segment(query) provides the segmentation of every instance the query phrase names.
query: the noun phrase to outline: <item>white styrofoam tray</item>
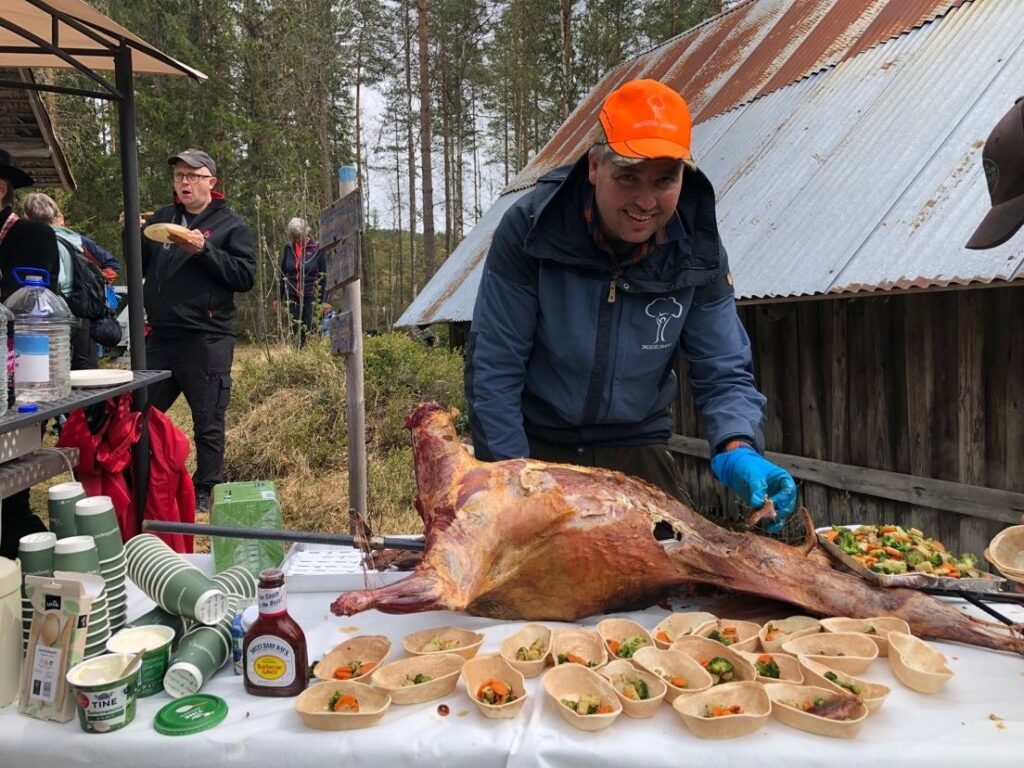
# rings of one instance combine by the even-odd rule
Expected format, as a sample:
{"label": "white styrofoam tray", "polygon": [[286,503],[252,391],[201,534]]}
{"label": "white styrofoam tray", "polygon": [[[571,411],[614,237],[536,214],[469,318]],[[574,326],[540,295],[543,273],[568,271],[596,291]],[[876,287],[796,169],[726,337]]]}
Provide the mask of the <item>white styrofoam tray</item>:
{"label": "white styrofoam tray", "polygon": [[[281,566],[285,573],[288,590],[296,592],[341,592],[385,586],[408,576],[411,572],[389,568],[383,571],[369,570],[362,565],[363,553],[353,547],[306,543],[293,544],[288,552]],[[401,538],[422,538],[422,536],[409,535]]]}

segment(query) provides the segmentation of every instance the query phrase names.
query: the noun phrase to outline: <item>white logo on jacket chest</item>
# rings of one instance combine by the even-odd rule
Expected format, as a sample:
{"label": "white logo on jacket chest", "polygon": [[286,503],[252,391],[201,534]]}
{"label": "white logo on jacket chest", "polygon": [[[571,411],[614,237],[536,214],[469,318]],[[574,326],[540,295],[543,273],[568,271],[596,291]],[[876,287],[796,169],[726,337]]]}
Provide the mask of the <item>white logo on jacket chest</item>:
{"label": "white logo on jacket chest", "polygon": [[675,342],[666,342],[666,331],[670,322],[674,319],[681,318],[683,311],[682,305],[672,297],[663,297],[652,300],[645,308],[645,314],[655,320],[655,330],[653,343],[641,345],[643,350],[661,349],[673,345]]}

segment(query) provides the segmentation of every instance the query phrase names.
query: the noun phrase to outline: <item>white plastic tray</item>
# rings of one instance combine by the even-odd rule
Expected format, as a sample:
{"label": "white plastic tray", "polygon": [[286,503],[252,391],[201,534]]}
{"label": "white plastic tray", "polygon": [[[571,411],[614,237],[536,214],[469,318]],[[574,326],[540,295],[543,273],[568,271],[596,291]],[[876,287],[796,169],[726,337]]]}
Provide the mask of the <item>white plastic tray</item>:
{"label": "white plastic tray", "polygon": [[[402,571],[391,568],[383,571],[365,570],[362,564],[362,553],[356,548],[306,543],[296,543],[289,550],[281,566],[285,573],[288,590],[295,592],[343,592],[384,586],[407,577],[413,571]],[[422,536],[409,535],[402,538],[422,538]]]}

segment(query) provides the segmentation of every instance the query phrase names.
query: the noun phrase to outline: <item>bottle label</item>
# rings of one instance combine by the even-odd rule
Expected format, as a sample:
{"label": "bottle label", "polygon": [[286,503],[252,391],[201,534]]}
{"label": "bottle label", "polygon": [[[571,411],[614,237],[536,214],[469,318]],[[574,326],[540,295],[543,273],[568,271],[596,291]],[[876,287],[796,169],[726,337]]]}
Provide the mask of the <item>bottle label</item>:
{"label": "bottle label", "polygon": [[253,684],[268,687],[288,687],[296,680],[296,662],[294,648],[281,638],[273,635],[260,635],[253,639],[246,651],[246,678]]}
{"label": "bottle label", "polygon": [[49,337],[46,335],[21,333],[15,336],[15,383],[47,383],[49,379]]}
{"label": "bottle label", "polygon": [[267,588],[259,587],[257,590],[257,594],[259,610],[260,614],[279,614],[285,611],[287,606],[286,586],[282,585],[278,587]]}

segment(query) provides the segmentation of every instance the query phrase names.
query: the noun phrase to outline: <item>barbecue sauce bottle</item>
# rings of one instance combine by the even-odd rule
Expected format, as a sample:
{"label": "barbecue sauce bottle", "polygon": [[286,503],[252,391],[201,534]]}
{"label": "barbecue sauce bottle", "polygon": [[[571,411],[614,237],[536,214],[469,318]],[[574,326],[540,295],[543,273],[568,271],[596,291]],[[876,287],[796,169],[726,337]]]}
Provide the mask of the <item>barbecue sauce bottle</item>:
{"label": "barbecue sauce bottle", "polygon": [[296,696],[306,688],[309,676],[306,642],[302,627],[288,614],[284,572],[277,568],[261,570],[257,592],[259,616],[246,633],[243,646],[244,682],[246,693],[259,696]]}

